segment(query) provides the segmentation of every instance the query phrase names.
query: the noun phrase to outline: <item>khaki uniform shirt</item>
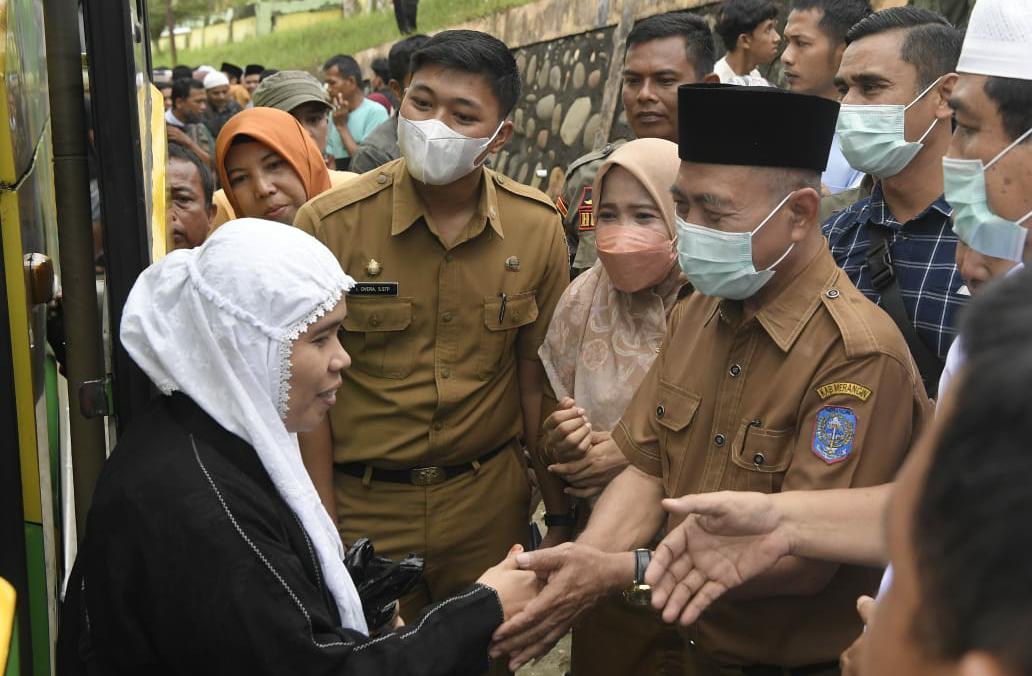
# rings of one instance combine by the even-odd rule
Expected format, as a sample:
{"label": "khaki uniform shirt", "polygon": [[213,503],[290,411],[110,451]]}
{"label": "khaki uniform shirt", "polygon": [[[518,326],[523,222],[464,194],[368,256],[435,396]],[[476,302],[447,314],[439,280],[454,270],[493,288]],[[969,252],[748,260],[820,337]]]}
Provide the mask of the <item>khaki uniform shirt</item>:
{"label": "khaki uniform shirt", "polygon": [[517,359],[535,360],[554,309],[568,281],[568,255],[556,209],[544,194],[485,168],[479,210],[455,244],[449,248],[440,241],[402,158],[310,200],[298,213],[294,224],[322,240],[338,257],[343,268],[360,283],[349,296],[343,343],[353,360],[331,418],[336,462],[365,462],[377,467],[397,469],[467,463],[522,433],[522,410],[516,374]]}
{"label": "khaki uniform shirt", "polygon": [[[823,248],[799,275],[752,317],[743,317],[741,303],[692,294],[681,300],[672,312],[662,351],[612,435],[630,462],[643,471],[661,479],[668,497],[730,489],[764,492],[870,486],[892,481],[914,439],[932,417],[932,407],[900,333],[888,315],[864,298]],[[717,601],[687,633],[700,652],[724,665],[762,664],[792,667],[834,661],[862,630],[854,607],[857,595],[875,592],[880,571],[842,565],[824,590],[815,595]],[[681,519],[671,515],[670,528]]]}
{"label": "khaki uniform shirt", "polygon": [[569,166],[565,178],[562,192],[557,200],[556,205],[563,219],[563,224],[569,246],[574,257],[571,266],[574,276],[591,267],[597,259],[597,252],[595,246],[595,219],[592,192],[594,180],[600,167],[618,147],[626,143],[623,139],[606,145],[600,150],[589,153],[576,160]]}

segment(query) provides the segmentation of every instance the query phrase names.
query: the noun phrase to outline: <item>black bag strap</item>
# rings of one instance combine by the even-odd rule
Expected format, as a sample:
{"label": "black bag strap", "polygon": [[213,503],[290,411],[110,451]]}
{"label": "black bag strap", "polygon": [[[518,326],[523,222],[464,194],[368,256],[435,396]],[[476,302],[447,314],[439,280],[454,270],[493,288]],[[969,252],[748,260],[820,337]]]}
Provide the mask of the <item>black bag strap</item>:
{"label": "black bag strap", "polygon": [[902,333],[919,371],[928,389],[929,396],[935,397],[939,380],[945,364],[919,337],[912,321],[907,313],[897,281],[890,246],[890,232],[887,228],[873,224],[868,224],[869,243],[870,241],[866,262],[871,274],[872,287],[881,295],[880,306],[888,313]]}

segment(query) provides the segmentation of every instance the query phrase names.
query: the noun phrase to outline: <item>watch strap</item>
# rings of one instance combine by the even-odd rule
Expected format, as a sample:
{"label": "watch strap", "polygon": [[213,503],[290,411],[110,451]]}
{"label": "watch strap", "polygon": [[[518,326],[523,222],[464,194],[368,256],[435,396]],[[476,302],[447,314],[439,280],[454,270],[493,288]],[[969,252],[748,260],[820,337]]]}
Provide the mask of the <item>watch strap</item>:
{"label": "watch strap", "polygon": [[647,549],[637,549],[634,551],[635,557],[635,575],[634,580],[635,584],[640,585],[645,584],[645,573],[652,557],[652,552]]}

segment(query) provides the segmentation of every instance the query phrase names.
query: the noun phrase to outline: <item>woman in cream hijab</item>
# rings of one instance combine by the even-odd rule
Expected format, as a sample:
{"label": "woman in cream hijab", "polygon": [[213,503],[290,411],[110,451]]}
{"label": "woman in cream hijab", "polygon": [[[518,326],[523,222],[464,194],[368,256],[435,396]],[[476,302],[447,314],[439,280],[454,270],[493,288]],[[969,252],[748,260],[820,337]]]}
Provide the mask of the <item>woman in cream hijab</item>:
{"label": "woman in cream hijab", "polygon": [[266,221],[246,219],[227,223],[198,248],[175,251],[140,274],[124,309],[120,333],[124,347],[161,393],[147,410],[132,421],[101,472],[62,610],[58,668],[59,674],[452,674],[484,671],[492,631],[536,592],[535,574],[516,570],[514,555],[482,576],[478,584],[430,609],[412,625],[371,638],[359,596],[342,558],[343,548],[335,524],[320,502],[300,457],[296,434],[319,425],[333,403],[350,358],[336,337],[346,313],[345,295],[353,283],[327,248],[302,231]]}
{"label": "woman in cream hijab", "polygon": [[[533,460],[550,471],[555,480],[542,482],[549,528],[542,546],[554,546],[573,537],[570,498],[595,494],[628,464],[623,457],[609,458],[587,486],[578,482],[583,472],[577,462],[556,452],[554,445],[560,438],[577,441],[581,451],[608,438],[656,357],[666,329],[667,320],[685,280],[676,262],[673,200],[669,192],[680,165],[676,144],[662,139],[639,139],[622,146],[598,169],[592,192],[597,225],[596,239],[599,261],[572,282],[558,303],[540,354],[554,397],[546,399],[544,444]],[[573,674],[617,673],[659,673],[665,649],[675,650],[681,641],[650,612],[633,609],[621,600],[604,600],[578,620],[574,627],[572,654]],[[624,663],[614,665],[608,650],[605,663],[600,663],[590,644],[609,640],[621,642]]]}

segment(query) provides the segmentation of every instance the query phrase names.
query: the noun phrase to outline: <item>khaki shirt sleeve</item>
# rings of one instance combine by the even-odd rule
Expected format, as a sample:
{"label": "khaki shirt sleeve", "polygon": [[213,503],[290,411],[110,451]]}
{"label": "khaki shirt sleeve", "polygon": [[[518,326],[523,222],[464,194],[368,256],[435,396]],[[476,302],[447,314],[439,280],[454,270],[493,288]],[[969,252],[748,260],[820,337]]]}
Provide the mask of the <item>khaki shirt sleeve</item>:
{"label": "khaki shirt sleeve", "polygon": [[801,403],[790,465],[785,475],[782,490],[826,489],[878,485],[892,480],[914,441],[930,418],[931,408],[927,398],[907,368],[893,357],[877,354],[839,364],[822,373]]}
{"label": "khaki shirt sleeve", "polygon": [[517,354],[519,359],[526,360],[541,361],[538,352],[544,340],[556,306],[570,280],[569,273],[568,251],[559,222],[557,213],[554,218],[548,221],[552,231],[545,271],[537,290],[535,299],[538,307],[538,315],[535,321],[520,328],[517,340]]}

